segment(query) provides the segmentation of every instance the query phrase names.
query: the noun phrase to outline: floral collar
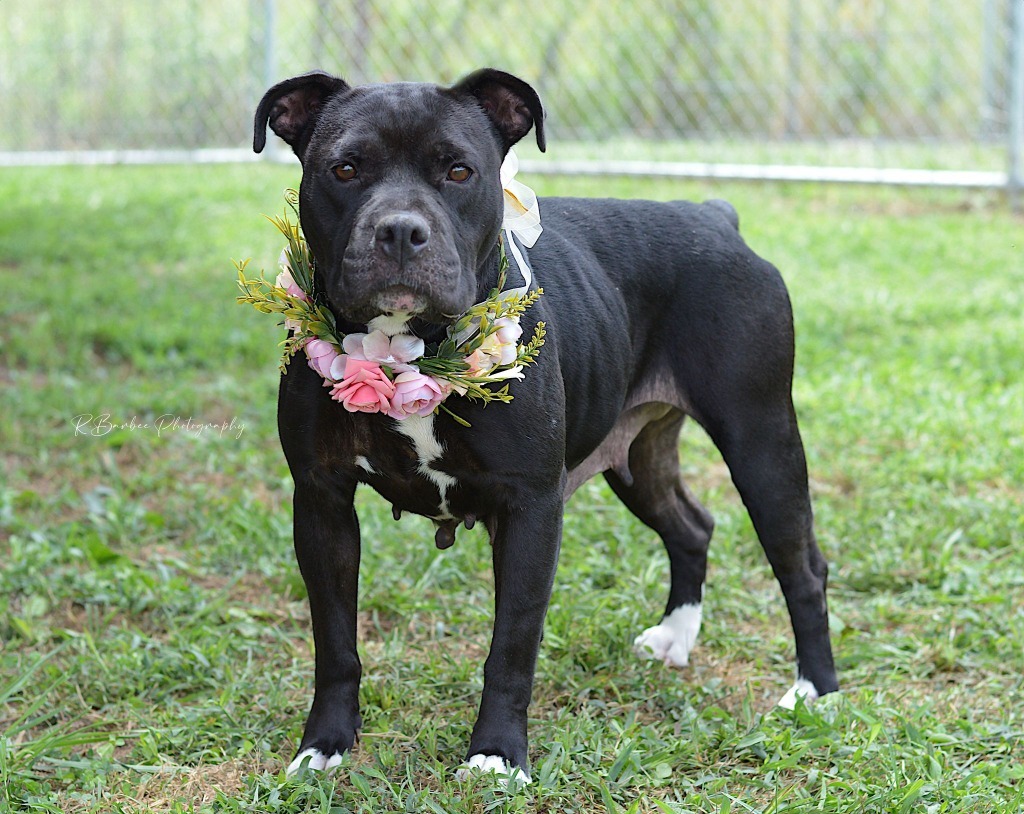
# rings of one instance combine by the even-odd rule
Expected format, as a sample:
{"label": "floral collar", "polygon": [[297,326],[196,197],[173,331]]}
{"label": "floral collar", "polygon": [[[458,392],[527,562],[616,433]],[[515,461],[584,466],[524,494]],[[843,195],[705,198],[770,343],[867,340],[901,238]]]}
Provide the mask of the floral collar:
{"label": "floral collar", "polygon": [[[284,344],[280,370],[285,373],[291,357],[301,349],[310,368],[321,376],[332,397],[350,412],[381,413],[399,421],[414,415],[424,417],[442,408],[467,427],[469,425],[441,404],[453,393],[481,402],[512,401],[507,381],[524,378],[523,367],[534,362],[544,341],[545,325],[539,321],[529,342],[520,342],[523,332],[519,324],[521,315],[542,295],[542,288],[531,291],[532,273],[522,245],[532,246],[541,232],[538,202],[532,190],[514,179],[519,163],[511,150],[500,170],[506,207],[499,245],[499,281],[486,300],[471,307],[448,328],[446,339],[431,345],[381,317],[371,320],[366,333],[341,334],[322,294],[314,285],[313,262],[298,222],[298,193],[286,190],[286,201],[295,217],[269,218],[288,240],[280,261],[281,271],[272,285],[262,276],[248,280],[244,274],[248,261],[236,263],[241,293],[236,301],[254,306],[259,312],[280,314],[290,333]],[[521,287],[504,290],[509,264],[506,247],[512,254],[525,282]]]}

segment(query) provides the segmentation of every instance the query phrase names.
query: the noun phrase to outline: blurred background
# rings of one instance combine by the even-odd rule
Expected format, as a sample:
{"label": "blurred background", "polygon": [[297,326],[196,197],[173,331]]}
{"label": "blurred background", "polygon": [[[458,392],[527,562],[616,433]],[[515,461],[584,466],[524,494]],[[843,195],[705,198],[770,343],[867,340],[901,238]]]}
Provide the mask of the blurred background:
{"label": "blurred background", "polygon": [[289,0],[136,0],[114,4],[101,0],[40,0],[5,5],[0,26],[0,94],[8,114],[0,131],[0,163],[206,161],[249,159],[253,107],[270,83],[313,68],[323,68],[356,83],[404,79],[449,83],[479,66],[501,67],[534,84],[548,108],[550,150],[543,160],[524,148],[528,169],[580,172],[625,171],[719,177],[808,178],[1020,188],[1024,92],[1024,4],[1019,0],[572,0],[556,4],[542,0]]}

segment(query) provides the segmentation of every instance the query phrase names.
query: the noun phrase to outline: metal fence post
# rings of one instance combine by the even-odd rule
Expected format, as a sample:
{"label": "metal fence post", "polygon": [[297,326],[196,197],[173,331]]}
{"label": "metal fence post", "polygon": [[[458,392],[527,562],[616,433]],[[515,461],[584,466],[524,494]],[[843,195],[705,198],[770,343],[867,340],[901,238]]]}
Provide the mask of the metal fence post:
{"label": "metal fence post", "polygon": [[1008,157],[1008,189],[1012,207],[1019,212],[1024,208],[1024,0],[1012,0],[1010,43]]}

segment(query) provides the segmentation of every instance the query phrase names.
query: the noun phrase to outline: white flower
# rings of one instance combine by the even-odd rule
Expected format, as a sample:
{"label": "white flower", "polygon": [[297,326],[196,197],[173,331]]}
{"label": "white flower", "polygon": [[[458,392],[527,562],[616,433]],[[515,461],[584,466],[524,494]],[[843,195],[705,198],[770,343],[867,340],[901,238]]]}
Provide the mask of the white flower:
{"label": "white flower", "polygon": [[525,376],[522,365],[517,365],[506,370],[496,373],[490,374],[489,378],[496,381],[500,380],[515,379],[522,380]]}

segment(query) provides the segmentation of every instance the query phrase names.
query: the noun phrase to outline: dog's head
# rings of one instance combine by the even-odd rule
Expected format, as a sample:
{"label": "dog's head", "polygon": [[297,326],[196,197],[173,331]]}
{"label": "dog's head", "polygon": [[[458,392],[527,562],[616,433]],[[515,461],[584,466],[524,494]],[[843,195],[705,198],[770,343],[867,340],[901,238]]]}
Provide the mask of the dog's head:
{"label": "dog's head", "polygon": [[351,87],[341,79],[316,71],[275,84],[264,96],[255,114],[254,151],[261,152],[266,143],[266,125],[291,146],[304,167],[299,199],[302,227],[333,309],[345,319],[362,324],[377,316],[416,316],[431,323],[449,323],[477,300],[481,273],[494,255],[503,214],[503,195],[498,170],[509,148],[535,127],[538,146],[544,150],[543,111],[538,95],[528,84],[505,72],[484,68],[448,88],[429,84],[399,83]]}

